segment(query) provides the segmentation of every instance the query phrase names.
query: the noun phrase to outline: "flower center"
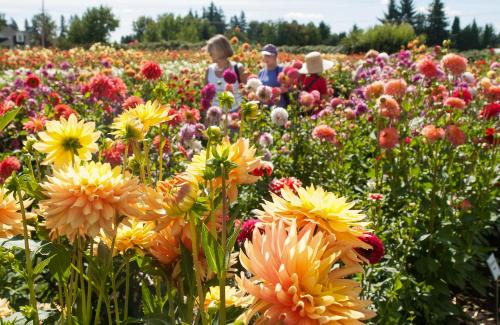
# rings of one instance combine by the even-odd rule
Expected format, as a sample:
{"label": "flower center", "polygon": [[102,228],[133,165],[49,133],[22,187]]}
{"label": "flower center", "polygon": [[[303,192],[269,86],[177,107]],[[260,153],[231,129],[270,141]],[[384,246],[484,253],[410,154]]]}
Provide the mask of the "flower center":
{"label": "flower center", "polygon": [[79,149],[83,147],[80,142],[78,138],[74,137],[68,137],[64,139],[62,144],[64,149],[67,151],[69,151],[76,155],[77,155],[78,148]]}

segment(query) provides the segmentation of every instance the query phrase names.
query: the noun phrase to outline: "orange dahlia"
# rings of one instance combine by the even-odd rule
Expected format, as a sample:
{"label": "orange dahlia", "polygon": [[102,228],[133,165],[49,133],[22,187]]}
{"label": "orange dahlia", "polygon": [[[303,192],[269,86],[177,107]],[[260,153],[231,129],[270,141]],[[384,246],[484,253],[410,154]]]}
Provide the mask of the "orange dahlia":
{"label": "orange dahlia", "polygon": [[164,228],[157,232],[153,239],[149,248],[149,253],[161,263],[167,265],[172,263],[180,256],[181,252],[180,248],[182,232],[186,223],[183,218],[171,218],[168,223],[165,224]]}
{"label": "orange dahlia", "polygon": [[173,216],[183,216],[188,212],[196,201],[198,196],[199,188],[198,183],[194,176],[193,176],[188,173],[183,173],[176,175],[172,179],[165,181],[158,182],[158,190],[163,196],[165,209],[168,215]]}
{"label": "orange dahlia", "polygon": [[[22,216],[20,212],[20,206],[18,201],[14,197],[12,193],[6,193],[5,189],[0,187],[0,238],[9,238],[23,233],[23,225]],[[28,207],[32,202],[28,200],[23,202],[25,207]]]}
{"label": "orange dahlia", "polygon": [[[299,230],[294,220],[289,226],[282,219],[264,226],[262,235],[258,229],[254,231],[252,241],[245,242],[245,253],[240,253],[240,261],[244,268],[253,275],[247,279],[243,272],[236,278],[239,288],[252,297],[251,304],[239,319],[247,325],[253,317],[257,315],[256,324],[363,324],[359,321],[374,317],[374,313],[367,309],[371,302],[358,298],[361,289],[357,281],[345,278],[362,270],[359,265],[342,267],[338,262],[342,252],[340,246],[330,244],[331,240],[326,232],[316,231],[316,225],[312,223],[307,224]],[[333,269],[334,263],[339,266]]]}
{"label": "orange dahlia", "polygon": [[118,218],[125,216],[135,217],[140,216],[141,212],[138,205],[141,195],[137,178],[133,177],[127,172],[123,175],[119,166],[112,169],[110,164],[90,162],[55,170],[54,175],[41,185],[47,197],[39,204],[46,217],[45,226],[50,229],[52,238],[59,236],[66,236],[72,243],[77,236],[87,236],[91,238],[98,236],[102,230],[106,235],[111,236],[114,232],[114,226]]}
{"label": "orange dahlia", "polygon": [[458,76],[462,74],[466,71],[467,67],[467,60],[465,57],[452,53],[446,55],[441,59],[441,63],[443,67],[453,75]]}
{"label": "orange dahlia", "polygon": [[[155,235],[154,229],[156,225],[152,222],[141,222],[132,218],[124,223],[121,223],[118,227],[115,241],[114,254],[120,253],[124,253],[129,250],[134,250],[137,254],[144,255],[144,251],[150,247]],[[102,239],[109,248],[112,244],[112,240],[109,236],[103,235]]]}

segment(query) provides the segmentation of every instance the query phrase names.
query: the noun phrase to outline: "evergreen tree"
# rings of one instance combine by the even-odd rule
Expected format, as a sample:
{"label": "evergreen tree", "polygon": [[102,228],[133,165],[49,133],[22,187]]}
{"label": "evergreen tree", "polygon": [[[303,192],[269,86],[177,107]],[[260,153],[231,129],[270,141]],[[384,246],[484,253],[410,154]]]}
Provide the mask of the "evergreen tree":
{"label": "evergreen tree", "polygon": [[0,29],[2,29],[7,26],[7,21],[5,15],[6,14],[0,13]]}
{"label": "evergreen tree", "polygon": [[384,13],[384,18],[380,19],[379,20],[383,23],[400,23],[401,21],[401,14],[398,9],[396,4],[396,0],[390,0],[388,4],[388,8],[386,13]]}
{"label": "evergreen tree", "polygon": [[63,38],[66,37],[67,31],[67,27],[65,22],[65,18],[62,14],[60,17],[60,32],[59,37]]}
{"label": "evergreen tree", "polygon": [[471,26],[470,33],[470,37],[467,42],[469,43],[469,48],[472,49],[478,49],[481,47],[480,32],[475,19],[474,19]]}
{"label": "evergreen tree", "polygon": [[453,21],[451,29],[450,38],[452,42],[452,46],[455,47],[458,45],[459,41],[460,33],[461,35],[460,18],[457,16],[455,16]]}
{"label": "evergreen tree", "polygon": [[230,30],[232,30],[236,29],[236,27],[240,28],[240,24],[239,21],[238,16],[235,15],[230,18],[229,26]]}
{"label": "evergreen tree", "polygon": [[489,24],[486,24],[483,31],[481,39],[481,47],[484,48],[490,48],[496,45],[495,33],[493,25]]}
{"label": "evergreen tree", "polygon": [[17,23],[13,18],[11,18],[10,23],[7,25],[17,31],[19,30]]}
{"label": "evergreen tree", "polygon": [[31,28],[29,24],[29,23],[28,19],[25,19],[24,24],[24,31],[29,31]]}
{"label": "evergreen tree", "polygon": [[241,11],[239,19],[239,24],[241,32],[245,33],[247,30],[247,26],[246,17],[244,11]]}
{"label": "evergreen tree", "polygon": [[426,15],[422,13],[419,13],[415,15],[414,24],[413,26],[416,34],[422,34],[426,32],[427,30],[427,19]]}
{"label": "evergreen tree", "polygon": [[448,36],[448,32],[447,30],[448,24],[444,9],[444,3],[440,0],[433,0],[430,6],[429,10],[429,14],[427,18],[427,41],[428,45],[432,45],[441,44]]}
{"label": "evergreen tree", "polygon": [[406,23],[410,23],[413,27],[415,23],[415,18],[416,12],[414,6],[413,0],[401,0],[400,3],[400,12],[401,22]]}
{"label": "evergreen tree", "polygon": [[322,21],[321,21],[318,26],[318,31],[320,38],[320,42],[324,44],[330,44],[331,40],[331,38],[330,27]]}

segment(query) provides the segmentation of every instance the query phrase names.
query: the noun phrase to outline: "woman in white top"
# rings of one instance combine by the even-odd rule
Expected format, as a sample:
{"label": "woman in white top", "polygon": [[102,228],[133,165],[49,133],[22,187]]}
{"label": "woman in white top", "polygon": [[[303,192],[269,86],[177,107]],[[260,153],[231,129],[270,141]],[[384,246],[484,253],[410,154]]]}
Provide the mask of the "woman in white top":
{"label": "woman in white top", "polygon": [[207,50],[212,59],[213,63],[209,65],[206,71],[206,83],[213,83],[216,87],[216,96],[213,101],[212,106],[220,106],[218,96],[221,93],[225,91],[226,83],[223,77],[223,74],[226,69],[232,69],[238,77],[236,82],[233,86],[235,101],[230,111],[236,111],[240,106],[242,99],[239,89],[239,84],[241,83],[246,84],[246,77],[244,74],[244,69],[243,65],[230,61],[229,59],[234,54],[231,46],[227,38],[223,35],[218,34],[207,41]]}

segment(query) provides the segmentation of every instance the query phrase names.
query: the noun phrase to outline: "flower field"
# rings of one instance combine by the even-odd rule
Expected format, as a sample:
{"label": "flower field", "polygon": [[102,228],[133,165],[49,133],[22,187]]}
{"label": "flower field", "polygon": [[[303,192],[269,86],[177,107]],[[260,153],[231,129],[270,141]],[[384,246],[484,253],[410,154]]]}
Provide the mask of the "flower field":
{"label": "flower field", "polygon": [[[454,324],[471,321],[456,296],[487,297],[493,287],[484,260],[499,248],[499,172],[500,56],[489,50],[480,58],[467,58],[444,47],[427,48],[414,40],[404,50],[390,55],[373,51],[360,55],[325,55],[335,66],[323,74],[329,84],[327,97],[299,90],[296,82],[304,56],[280,52],[279,61],[286,67],[278,76],[281,88],[264,87],[255,76],[262,67],[259,49],[233,39],[234,60],[242,64],[249,80],[238,88],[243,100],[239,110],[233,110],[236,73],[225,71],[226,91],[216,95],[215,85],[205,83],[205,71],[211,59],[205,51],[161,51],[119,50],[97,44],[87,50],[76,48],[65,51],[52,49],[0,50],[0,324],[102,324]],[[278,107],[282,95],[287,98],[287,107]]]}

